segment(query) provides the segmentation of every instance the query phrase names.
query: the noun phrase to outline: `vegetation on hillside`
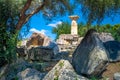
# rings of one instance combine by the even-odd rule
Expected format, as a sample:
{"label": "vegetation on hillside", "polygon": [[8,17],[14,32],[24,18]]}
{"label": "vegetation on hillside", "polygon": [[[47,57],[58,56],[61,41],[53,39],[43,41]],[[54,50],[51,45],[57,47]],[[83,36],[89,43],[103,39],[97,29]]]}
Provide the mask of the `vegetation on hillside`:
{"label": "vegetation on hillside", "polygon": [[[90,26],[89,27],[97,30],[99,33],[104,32],[111,33],[112,35],[115,39],[116,40],[120,41],[120,24],[110,25],[111,24],[108,24],[99,26],[98,25]],[[52,32],[57,35],[56,40],[58,38],[60,34],[70,34],[71,26],[69,23],[65,22],[60,25],[57,26],[59,27],[53,28]],[[87,30],[87,25],[81,23],[79,24],[78,25],[78,33],[80,36],[84,36],[88,29]]]}

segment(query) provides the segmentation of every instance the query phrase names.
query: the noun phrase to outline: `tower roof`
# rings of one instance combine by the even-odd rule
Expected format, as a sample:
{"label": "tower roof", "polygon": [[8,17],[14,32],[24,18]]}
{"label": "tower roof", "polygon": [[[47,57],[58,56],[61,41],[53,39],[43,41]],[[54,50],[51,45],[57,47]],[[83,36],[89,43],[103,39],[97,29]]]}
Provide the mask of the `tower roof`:
{"label": "tower roof", "polygon": [[72,15],[68,17],[72,20],[76,20],[80,17],[77,15]]}

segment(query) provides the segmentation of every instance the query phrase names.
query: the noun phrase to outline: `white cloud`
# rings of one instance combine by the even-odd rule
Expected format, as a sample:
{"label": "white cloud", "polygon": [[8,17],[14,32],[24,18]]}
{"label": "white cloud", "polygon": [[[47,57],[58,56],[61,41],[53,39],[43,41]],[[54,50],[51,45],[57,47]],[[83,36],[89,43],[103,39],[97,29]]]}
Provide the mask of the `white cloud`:
{"label": "white cloud", "polygon": [[57,25],[59,25],[63,23],[60,21],[57,22],[48,24],[48,25],[46,26],[57,27]]}
{"label": "white cloud", "polygon": [[31,28],[30,31],[31,32],[41,33],[45,35],[45,33],[48,31],[43,29],[42,30],[38,30],[34,28]]}

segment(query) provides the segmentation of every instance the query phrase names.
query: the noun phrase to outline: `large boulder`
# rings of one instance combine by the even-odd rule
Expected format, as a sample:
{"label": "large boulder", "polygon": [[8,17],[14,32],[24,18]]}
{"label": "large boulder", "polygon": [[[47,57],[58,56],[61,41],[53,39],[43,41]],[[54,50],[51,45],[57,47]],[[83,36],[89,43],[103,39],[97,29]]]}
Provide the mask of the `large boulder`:
{"label": "large boulder", "polygon": [[101,41],[102,39],[102,42],[113,41],[115,39],[113,38],[111,33],[107,33],[103,32],[101,33],[99,33],[99,37]]}
{"label": "large boulder", "polygon": [[82,76],[76,74],[72,66],[69,62],[70,61],[65,60],[61,60],[54,66],[56,67],[52,67],[54,68],[50,71],[48,73],[43,79],[44,80],[88,80],[88,79]]}
{"label": "large boulder", "polygon": [[29,48],[31,48],[31,45],[33,47],[37,47],[41,46],[51,48],[53,50],[54,54],[57,54],[59,51],[58,45],[48,37],[46,35],[39,33],[33,33],[29,40],[27,42],[26,46]]}
{"label": "large boulder", "polygon": [[72,63],[75,70],[78,74],[83,74],[89,77],[95,76],[99,76],[100,74],[105,68],[107,64],[109,58],[107,57],[109,56],[108,53],[105,48],[102,42],[99,38],[97,33],[94,29],[90,29],[86,34],[84,38],[78,46],[74,52],[73,55]]}
{"label": "large boulder", "polygon": [[27,41],[26,46],[28,47],[32,45],[35,46],[42,46],[43,45],[45,36],[43,34],[39,33],[33,33],[29,40]]}
{"label": "large boulder", "polygon": [[18,80],[42,80],[42,79],[44,75],[45,74],[38,72],[40,71],[38,71],[34,69],[29,68],[25,69],[25,70],[20,72],[17,74]]}
{"label": "large boulder", "polygon": [[108,50],[110,57],[110,61],[120,61],[120,42],[116,41],[108,41],[104,43],[105,48]]}
{"label": "large boulder", "polygon": [[50,61],[54,55],[53,49],[48,47],[44,47],[40,46],[41,47],[33,47],[28,50],[28,55],[27,53],[28,60],[39,61]]}

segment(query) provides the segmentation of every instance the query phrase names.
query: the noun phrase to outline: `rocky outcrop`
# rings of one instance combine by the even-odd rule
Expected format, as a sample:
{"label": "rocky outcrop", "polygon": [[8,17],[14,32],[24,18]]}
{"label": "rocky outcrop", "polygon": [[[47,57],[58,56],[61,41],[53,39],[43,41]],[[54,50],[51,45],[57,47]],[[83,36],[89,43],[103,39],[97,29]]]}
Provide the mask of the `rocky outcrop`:
{"label": "rocky outcrop", "polygon": [[15,80],[16,75],[19,71],[20,72],[29,67],[32,67],[32,65],[25,61],[21,58],[19,59],[17,59],[15,63],[9,65],[7,72],[5,73],[6,75],[5,76],[5,80]]}
{"label": "rocky outcrop", "polygon": [[40,46],[42,47],[33,47],[28,50],[28,56],[27,54],[28,60],[39,61],[50,61],[51,59],[54,55],[53,49],[48,47],[44,47]]}
{"label": "rocky outcrop", "polygon": [[103,32],[101,33],[99,33],[99,37],[101,41],[102,39],[102,42],[113,41],[115,39],[113,38],[111,33],[107,33]]}
{"label": "rocky outcrop", "polygon": [[110,57],[110,61],[120,61],[120,42],[116,41],[108,41],[104,43],[105,48],[108,50]]}
{"label": "rocky outcrop", "polygon": [[[3,75],[5,76],[5,80],[16,80],[20,80],[16,78],[18,78],[17,75],[17,74],[22,72],[23,71],[28,68],[37,69],[35,70],[41,71],[42,67],[40,63],[39,64],[35,63],[29,63],[25,61],[24,60],[23,58],[19,58],[16,60],[17,61],[13,63],[6,67],[6,65],[3,69],[2,67],[2,74],[1,73],[0,71],[0,75]],[[31,76],[35,73],[31,73],[32,75]],[[32,79],[27,79],[30,80]],[[1,78],[0,80],[2,80]],[[27,73],[26,72],[26,74],[27,74]],[[22,74],[21,73],[21,75],[22,75]],[[1,77],[2,76],[0,76],[0,77]],[[28,77],[28,76],[27,75],[27,77]],[[24,79],[23,78],[23,80],[24,80]],[[26,80],[26,79],[25,78],[25,80]]]}
{"label": "rocky outcrop", "polygon": [[28,68],[23,71],[18,73],[17,76],[19,80],[42,80],[42,79],[44,75],[45,74],[43,74],[36,70],[34,69]]}
{"label": "rocky outcrop", "polygon": [[51,41],[51,39],[43,34],[41,33],[33,33],[29,40],[27,41],[26,46],[29,47],[32,45],[33,46],[49,46],[49,45]]}
{"label": "rocky outcrop", "polygon": [[43,46],[44,47],[51,48],[53,50],[54,54],[57,54],[59,51],[58,45],[48,37],[43,34],[39,33],[33,33],[29,40],[27,41],[27,45],[26,43],[27,48],[36,47]]}
{"label": "rocky outcrop", "polygon": [[33,60],[50,60],[53,56],[53,55],[58,53],[59,51],[58,45],[53,41],[49,38],[43,34],[39,33],[33,33],[29,40],[27,42],[26,46],[17,47],[17,52],[20,57],[25,57],[26,59]]}
{"label": "rocky outcrop", "polygon": [[78,74],[83,74],[89,77],[95,76],[99,76],[100,74],[105,68],[107,64],[109,58],[107,57],[109,56],[108,53],[105,48],[102,42],[99,38],[97,32],[95,30],[91,29],[92,30],[89,30],[86,34],[84,38],[78,46],[76,50],[74,51],[73,56],[72,63],[75,70]]}
{"label": "rocky outcrop", "polygon": [[54,68],[50,71],[48,73],[43,79],[44,80],[88,80],[88,79],[82,76],[76,74],[72,66],[69,62],[70,61],[65,60],[61,60],[54,66],[56,67],[52,67]]}
{"label": "rocky outcrop", "polygon": [[29,47],[30,45],[37,46],[42,46],[44,42],[44,38],[45,36],[44,35],[39,33],[40,34],[36,33],[33,33],[29,40],[27,41],[26,46]]}

